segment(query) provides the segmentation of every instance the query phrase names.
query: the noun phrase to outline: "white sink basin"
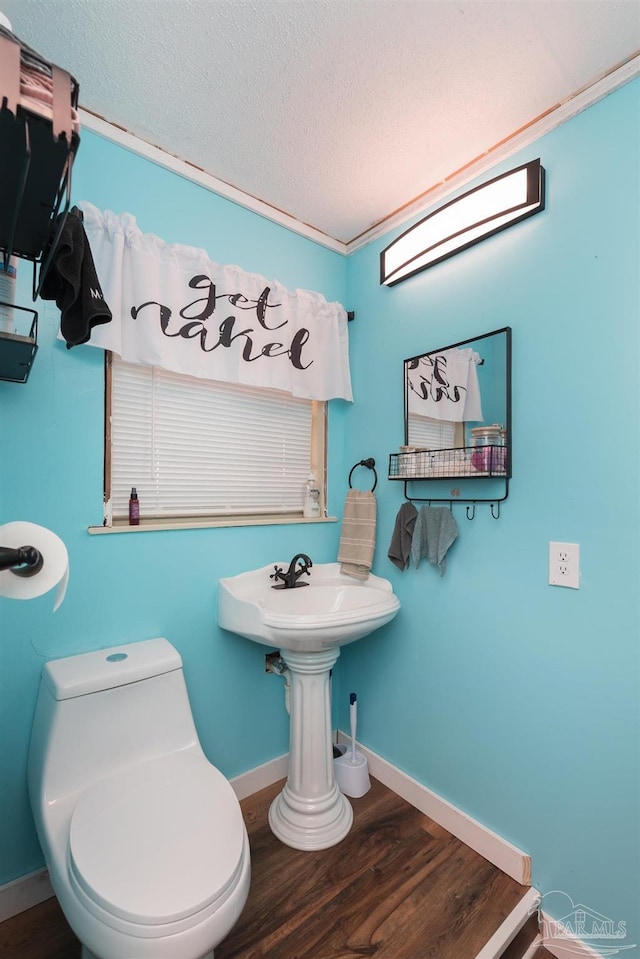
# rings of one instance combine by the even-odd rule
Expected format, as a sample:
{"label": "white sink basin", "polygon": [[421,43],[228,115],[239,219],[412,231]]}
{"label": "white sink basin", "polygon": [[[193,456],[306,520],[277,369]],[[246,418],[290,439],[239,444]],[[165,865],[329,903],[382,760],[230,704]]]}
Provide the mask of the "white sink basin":
{"label": "white sink basin", "polygon": [[[235,576],[219,579],[218,620],[220,626],[253,641],[287,650],[314,652],[351,643],[393,620],[401,605],[388,580],[372,575],[362,582],[340,572],[340,563],[327,564],[313,564],[309,575],[300,578],[309,585],[290,589],[274,589],[270,576],[274,570],[273,564]],[[288,562],[279,562],[279,566],[287,568]]]}

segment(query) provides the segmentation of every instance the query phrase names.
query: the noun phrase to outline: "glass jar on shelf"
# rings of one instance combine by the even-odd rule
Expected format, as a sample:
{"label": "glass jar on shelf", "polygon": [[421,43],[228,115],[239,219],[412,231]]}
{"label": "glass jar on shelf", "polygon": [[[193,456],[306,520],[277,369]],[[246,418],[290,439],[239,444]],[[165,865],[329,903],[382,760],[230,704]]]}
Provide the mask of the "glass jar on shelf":
{"label": "glass jar on shelf", "polygon": [[505,471],[505,431],[499,423],[491,425],[478,427],[470,429],[471,438],[470,442],[471,448],[471,463],[473,468],[480,473],[490,474]]}

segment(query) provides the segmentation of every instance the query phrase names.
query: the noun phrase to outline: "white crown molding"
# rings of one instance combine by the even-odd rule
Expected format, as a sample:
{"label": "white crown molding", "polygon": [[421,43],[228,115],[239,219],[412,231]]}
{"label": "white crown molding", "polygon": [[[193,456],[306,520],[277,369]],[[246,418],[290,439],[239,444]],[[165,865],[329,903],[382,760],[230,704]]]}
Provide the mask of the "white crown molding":
{"label": "white crown molding", "polygon": [[78,109],[81,127],[123,147],[180,176],[259,215],[342,255],[346,255],[346,244],[331,237],[319,230],[298,220],[292,216],[236,188],[156,146],[145,141],[126,130],[84,109]]}
{"label": "white crown molding", "polygon": [[578,92],[520,131],[516,132],[463,169],[432,188],[394,214],[389,216],[346,244],[347,256],[373,241],[380,238],[409,220],[443,202],[456,192],[480,176],[490,171],[497,165],[595,104],[608,95],[640,75],[640,53],[631,58],[624,64],[583,90]]}
{"label": "white crown molding", "polygon": [[535,121],[506,139],[460,171],[433,187],[397,212],[387,217],[347,243],[338,240],[257,198],[252,196],[85,109],[79,109],[81,126],[197,184],[298,234],[342,255],[351,254],[437,204],[496,165],[585,110],[633,79],[640,75],[640,53],[593,84],[577,93]]}

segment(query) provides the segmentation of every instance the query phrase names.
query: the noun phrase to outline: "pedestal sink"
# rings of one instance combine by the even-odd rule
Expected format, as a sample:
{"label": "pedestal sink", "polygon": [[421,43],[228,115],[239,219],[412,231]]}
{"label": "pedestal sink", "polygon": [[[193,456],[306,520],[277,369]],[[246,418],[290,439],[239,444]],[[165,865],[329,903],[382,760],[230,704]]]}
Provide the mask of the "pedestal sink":
{"label": "pedestal sink", "polygon": [[274,589],[270,579],[274,564],[219,581],[218,620],[220,626],[255,642],[279,648],[291,675],[291,719],[288,782],[270,807],[269,820],[272,831],[285,844],[301,850],[325,849],[340,842],[351,829],[352,808],[335,783],[331,736],[330,671],[338,658],[341,646],[356,641],[392,620],[401,606],[389,582],[372,574],[362,582],[340,572],[340,564],[313,564],[306,588]]}

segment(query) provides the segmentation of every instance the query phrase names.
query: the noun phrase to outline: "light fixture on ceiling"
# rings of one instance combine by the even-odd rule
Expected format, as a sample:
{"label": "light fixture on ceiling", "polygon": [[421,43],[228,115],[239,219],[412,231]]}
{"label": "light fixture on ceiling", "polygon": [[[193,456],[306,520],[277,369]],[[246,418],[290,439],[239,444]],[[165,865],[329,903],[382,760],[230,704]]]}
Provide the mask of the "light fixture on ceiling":
{"label": "light fixture on ceiling", "polygon": [[486,237],[499,231],[544,209],[544,171],[539,158],[509,172],[494,178],[444,205],[408,229],[380,253],[380,284],[391,286],[473,245]]}

